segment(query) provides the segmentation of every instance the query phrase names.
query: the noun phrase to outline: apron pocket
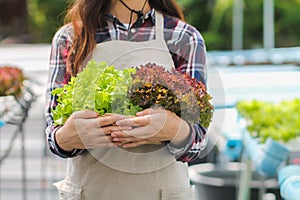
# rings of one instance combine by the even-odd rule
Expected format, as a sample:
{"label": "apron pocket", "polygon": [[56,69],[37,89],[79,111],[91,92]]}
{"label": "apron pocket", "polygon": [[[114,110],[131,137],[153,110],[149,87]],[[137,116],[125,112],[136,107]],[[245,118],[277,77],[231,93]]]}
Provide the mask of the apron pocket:
{"label": "apron pocket", "polygon": [[189,187],[191,188],[177,188],[167,189],[163,189],[161,193],[161,200],[194,200],[194,190],[195,192],[194,186]]}
{"label": "apron pocket", "polygon": [[57,182],[53,184],[58,190],[59,194],[59,200],[80,200],[81,198],[81,194],[82,188],[81,186],[70,182],[66,180],[62,180],[62,181]]}

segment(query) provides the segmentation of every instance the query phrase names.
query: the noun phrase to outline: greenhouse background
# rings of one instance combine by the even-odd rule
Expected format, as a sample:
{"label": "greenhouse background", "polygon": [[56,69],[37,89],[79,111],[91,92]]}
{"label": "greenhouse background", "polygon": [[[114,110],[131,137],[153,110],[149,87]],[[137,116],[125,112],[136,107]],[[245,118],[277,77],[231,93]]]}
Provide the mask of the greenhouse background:
{"label": "greenhouse background", "polygon": [[[200,158],[190,164],[191,183],[195,185],[197,200],[216,200],[227,197],[228,200],[282,200],[284,194],[287,200],[299,200],[300,196],[290,191],[291,187],[300,183],[300,142],[299,137],[288,143],[277,145],[269,141],[268,146],[257,144],[249,134],[246,128],[245,122],[237,110],[237,102],[244,100],[256,100],[270,102],[276,104],[282,101],[291,101],[300,97],[300,20],[299,16],[300,0],[259,0],[255,1],[245,0],[177,0],[184,9],[186,20],[198,29],[204,37],[207,49],[208,81],[208,88],[212,95],[215,108],[214,118],[208,133],[208,145]],[[57,192],[52,183],[63,178],[65,171],[65,160],[52,155],[47,148],[46,139],[44,132],[45,124],[44,116],[45,102],[45,92],[51,39],[53,35],[62,24],[68,1],[62,0],[0,0],[0,66],[9,65],[20,67],[28,79],[25,84],[26,89],[20,102],[15,102],[9,98],[0,98],[1,105],[0,110],[0,199],[36,199],[51,200],[57,198]],[[284,157],[274,159],[273,153],[280,150],[274,147],[282,149]],[[299,192],[300,188],[291,188]],[[257,150],[259,155],[253,154]],[[272,167],[278,166],[271,171]]]}

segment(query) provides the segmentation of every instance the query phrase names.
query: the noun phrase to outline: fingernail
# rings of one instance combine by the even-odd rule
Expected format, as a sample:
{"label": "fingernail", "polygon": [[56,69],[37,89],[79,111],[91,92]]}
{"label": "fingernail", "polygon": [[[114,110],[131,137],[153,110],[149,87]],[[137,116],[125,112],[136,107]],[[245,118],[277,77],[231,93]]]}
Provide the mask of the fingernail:
{"label": "fingernail", "polygon": [[121,115],[118,115],[116,120],[120,120],[125,119],[125,116]]}
{"label": "fingernail", "polygon": [[136,115],[139,116],[137,115],[142,115],[143,112],[141,111],[142,112],[137,112]]}
{"label": "fingernail", "polygon": [[113,141],[120,141],[120,139],[118,138],[113,138]]}

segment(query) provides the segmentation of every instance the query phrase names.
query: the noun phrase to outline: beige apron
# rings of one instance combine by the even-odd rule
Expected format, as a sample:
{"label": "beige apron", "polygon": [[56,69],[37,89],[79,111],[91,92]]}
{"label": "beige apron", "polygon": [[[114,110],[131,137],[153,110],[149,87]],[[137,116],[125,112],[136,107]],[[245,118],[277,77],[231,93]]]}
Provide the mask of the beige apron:
{"label": "beige apron", "polygon": [[[164,145],[143,145],[138,147],[127,150],[120,148],[99,148],[87,151],[83,154],[73,158],[68,158],[68,163],[66,176],[64,180],[54,184],[58,188],[60,199],[77,200],[189,200],[193,199],[193,190],[190,188],[187,163],[177,162]],[[100,62],[105,61],[119,69],[145,64],[150,62],[158,64],[170,69],[174,68],[174,64],[164,39],[163,21],[163,17],[160,13],[156,12],[156,39],[144,42],[112,41],[104,42],[97,45],[93,53],[93,59]],[[112,26],[112,24],[107,25]]]}

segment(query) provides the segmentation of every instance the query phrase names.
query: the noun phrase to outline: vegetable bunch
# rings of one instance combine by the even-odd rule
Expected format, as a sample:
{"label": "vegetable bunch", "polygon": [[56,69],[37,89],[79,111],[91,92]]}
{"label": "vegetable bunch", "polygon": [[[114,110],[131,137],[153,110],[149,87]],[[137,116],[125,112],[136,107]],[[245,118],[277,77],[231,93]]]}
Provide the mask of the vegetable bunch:
{"label": "vegetable bunch", "polygon": [[292,139],[296,137],[300,136],[300,112],[299,114],[300,106],[300,99],[296,99],[290,100],[286,100],[275,104],[270,102],[255,100],[248,101],[244,100],[237,103],[237,109],[240,115],[245,118],[248,122],[246,129],[251,133],[253,137],[259,138],[262,143],[266,141],[266,139],[270,137],[274,140],[287,142]]}
{"label": "vegetable bunch", "polygon": [[210,101],[212,98],[207,92],[205,85],[192,78],[186,73],[183,74],[176,70],[168,71],[164,68],[155,64],[150,63],[136,69],[136,73],[132,75],[133,82],[131,87],[129,89],[128,96],[133,103],[144,109],[151,107],[162,107],[173,112],[189,122],[193,123],[200,122],[203,127],[207,128],[210,124],[213,112],[213,107]]}
{"label": "vegetable bunch", "polygon": [[58,104],[53,111],[53,116],[55,124],[60,125],[64,124],[68,117],[75,111],[83,110],[87,109],[96,111],[101,115],[108,113],[115,113],[129,115],[133,115],[142,109],[137,106],[132,104],[130,100],[127,96],[128,89],[132,82],[131,74],[136,72],[134,68],[130,68],[122,70],[116,70],[113,66],[109,66],[104,62],[99,63],[93,60],[90,60],[82,72],[78,73],[77,77],[72,77],[69,83],[62,88],[57,88],[51,92],[52,94],[58,96],[57,100]]}
{"label": "vegetable bunch", "polygon": [[138,111],[149,108],[161,107],[171,111],[189,122],[195,123],[200,121],[200,124],[207,129],[211,121],[213,112],[213,107],[210,102],[211,97],[207,92],[205,85],[197,81],[186,74],[182,74],[177,70],[167,71],[163,67],[153,64],[149,64],[135,68],[129,68],[122,70],[118,70],[111,66],[107,66],[106,62],[98,63],[92,60],[88,64],[84,70],[75,77],[71,78],[70,83],[62,88],[58,88],[53,90],[52,94],[58,96],[58,104],[53,111],[54,122],[61,126],[69,116],[76,110],[90,109],[95,111],[102,115],[106,113],[115,113],[129,115],[135,115]]}
{"label": "vegetable bunch", "polygon": [[23,87],[23,82],[25,78],[23,74],[22,70],[16,67],[10,66],[3,66],[1,67],[0,68],[0,96],[3,96],[12,95],[16,96],[20,95],[22,87]]}

